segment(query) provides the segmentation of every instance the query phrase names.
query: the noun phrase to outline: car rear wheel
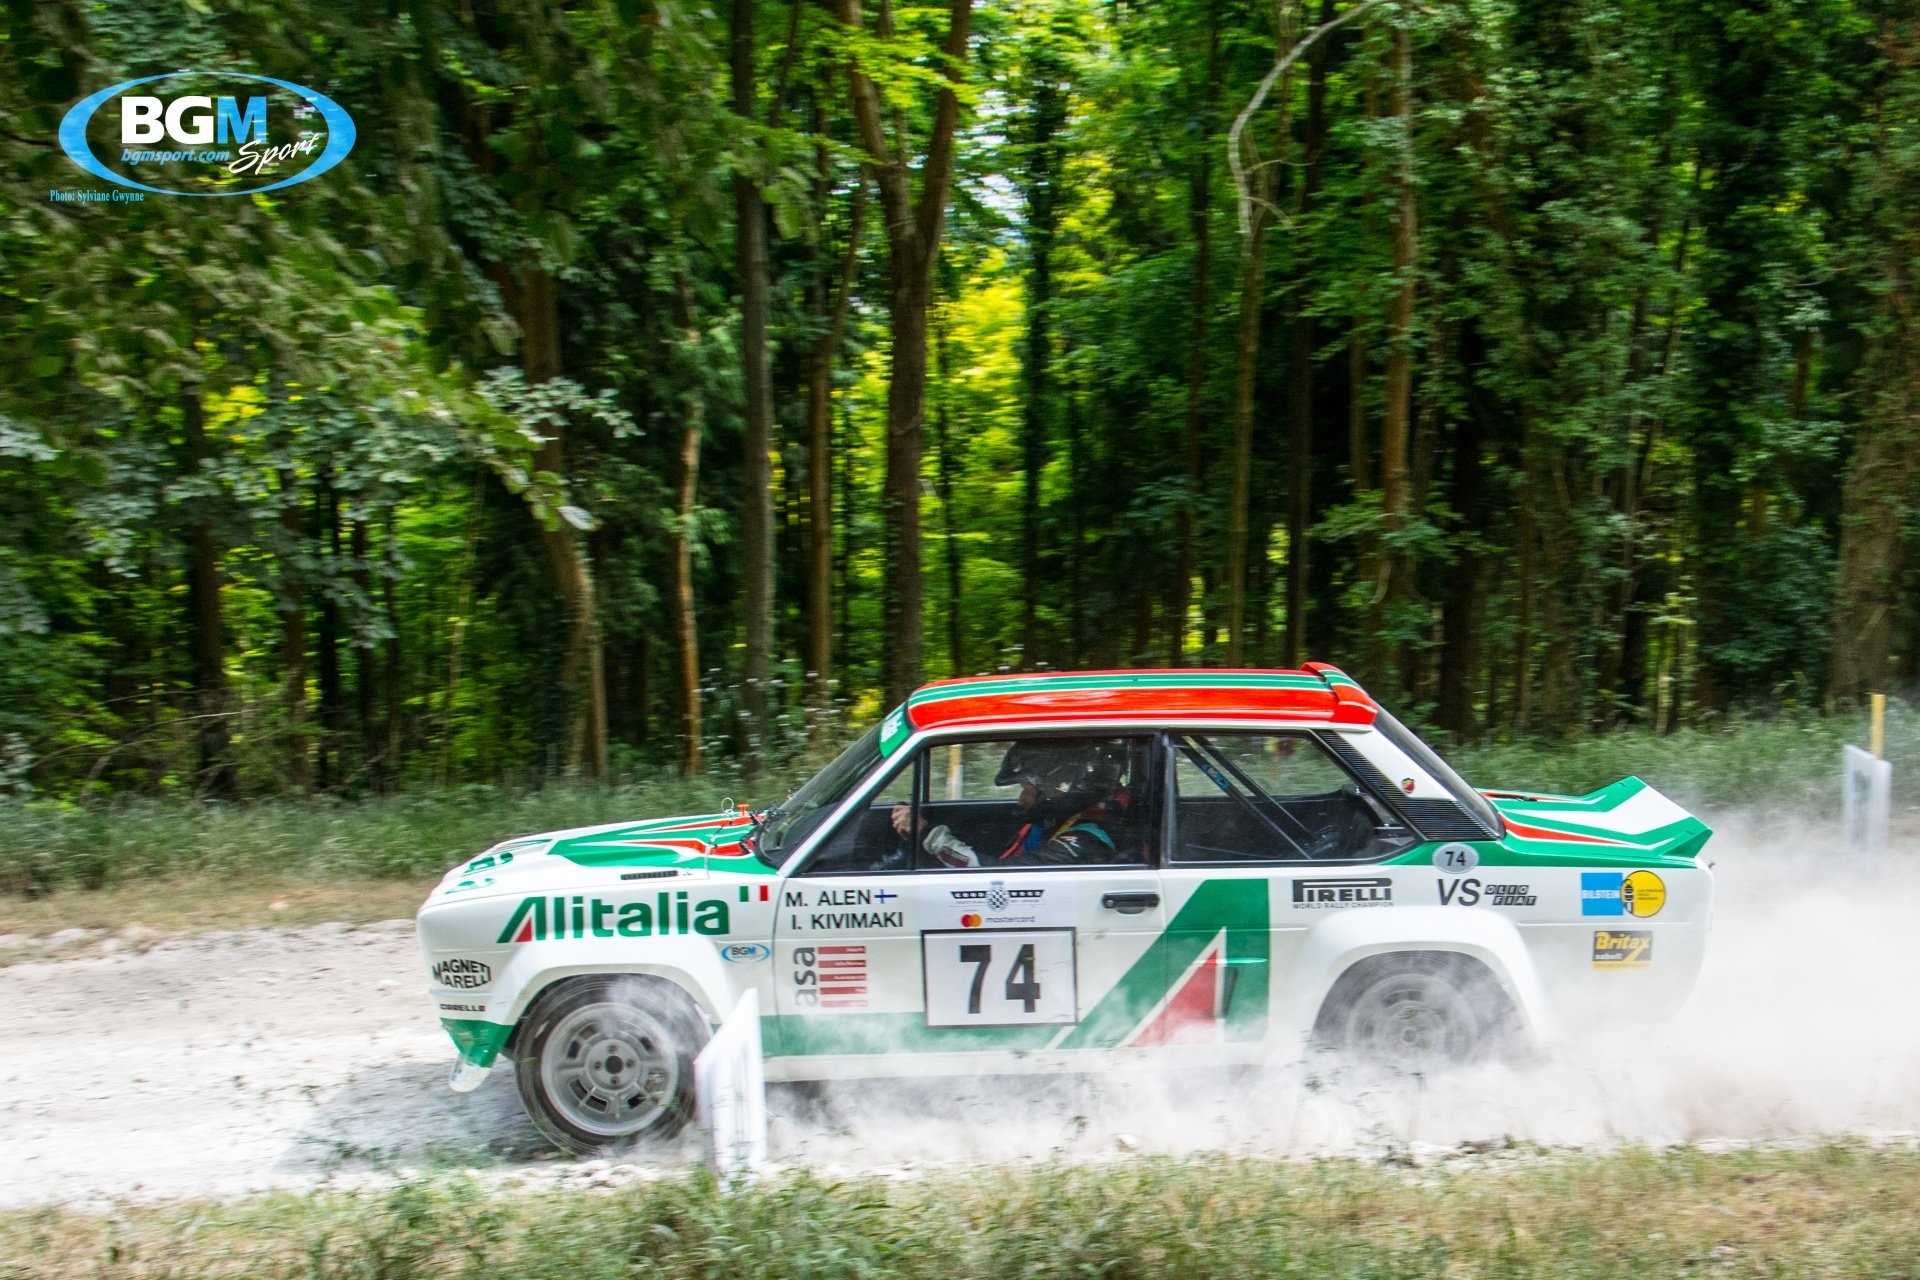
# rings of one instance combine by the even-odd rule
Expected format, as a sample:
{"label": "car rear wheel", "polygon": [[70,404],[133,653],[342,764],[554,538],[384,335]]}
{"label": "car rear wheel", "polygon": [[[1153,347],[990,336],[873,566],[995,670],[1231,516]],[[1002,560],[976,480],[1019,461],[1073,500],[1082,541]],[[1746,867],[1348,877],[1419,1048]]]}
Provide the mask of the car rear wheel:
{"label": "car rear wheel", "polygon": [[1372,957],[1350,968],[1334,986],[1316,1022],[1315,1035],[1320,1042],[1356,1060],[1408,1073],[1423,1072],[1474,1061],[1505,1047],[1514,1036],[1512,1006],[1491,973],[1477,960],[1453,953],[1421,952]]}
{"label": "car rear wheel", "polygon": [[706,1020],[678,988],[657,978],[609,977],[572,981],[543,992],[523,1023],[524,1035],[516,1062],[516,1079],[526,1113],[542,1133],[561,1147],[582,1154],[605,1154],[674,1135],[692,1115],[695,1101],[693,1062],[709,1035]]}

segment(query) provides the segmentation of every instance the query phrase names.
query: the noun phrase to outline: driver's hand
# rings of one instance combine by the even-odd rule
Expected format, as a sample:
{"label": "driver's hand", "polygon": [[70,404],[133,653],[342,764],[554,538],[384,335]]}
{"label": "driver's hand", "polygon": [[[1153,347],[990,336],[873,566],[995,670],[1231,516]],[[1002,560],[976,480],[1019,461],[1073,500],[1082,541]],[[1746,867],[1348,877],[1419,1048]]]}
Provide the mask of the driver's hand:
{"label": "driver's hand", "polygon": [[891,824],[897,835],[904,839],[909,836],[911,820],[911,809],[909,805],[902,803],[894,806],[890,813]]}
{"label": "driver's hand", "polygon": [[978,867],[980,863],[977,853],[969,846],[955,837],[948,826],[943,824],[931,829],[923,845],[927,851],[947,866],[956,867]]}

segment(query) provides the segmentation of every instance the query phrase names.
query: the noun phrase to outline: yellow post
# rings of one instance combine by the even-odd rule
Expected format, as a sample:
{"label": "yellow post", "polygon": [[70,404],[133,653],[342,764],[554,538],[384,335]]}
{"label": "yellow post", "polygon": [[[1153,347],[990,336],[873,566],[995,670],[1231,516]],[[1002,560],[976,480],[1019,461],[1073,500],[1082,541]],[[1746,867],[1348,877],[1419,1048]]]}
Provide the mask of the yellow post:
{"label": "yellow post", "polygon": [[1870,739],[1871,753],[1876,760],[1884,758],[1884,727],[1886,700],[1886,695],[1882,693],[1874,693],[1870,695],[1871,701],[1871,720]]}

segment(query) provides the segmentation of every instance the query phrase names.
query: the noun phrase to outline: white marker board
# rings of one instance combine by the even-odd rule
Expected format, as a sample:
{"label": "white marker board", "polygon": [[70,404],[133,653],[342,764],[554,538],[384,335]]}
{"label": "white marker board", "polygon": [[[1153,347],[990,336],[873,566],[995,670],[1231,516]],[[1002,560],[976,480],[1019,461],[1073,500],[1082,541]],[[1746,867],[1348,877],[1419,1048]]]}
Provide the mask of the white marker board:
{"label": "white marker board", "polygon": [[748,1173],[767,1159],[767,1117],[758,992],[748,989],[693,1064],[700,1123],[712,1134],[714,1168],[723,1178]]}
{"label": "white marker board", "polygon": [[1887,846],[1890,821],[1892,767],[1889,761],[1877,759],[1869,752],[1848,744],[1843,748],[1844,792],[1843,830],[1849,851],[1860,853],[1878,853]]}

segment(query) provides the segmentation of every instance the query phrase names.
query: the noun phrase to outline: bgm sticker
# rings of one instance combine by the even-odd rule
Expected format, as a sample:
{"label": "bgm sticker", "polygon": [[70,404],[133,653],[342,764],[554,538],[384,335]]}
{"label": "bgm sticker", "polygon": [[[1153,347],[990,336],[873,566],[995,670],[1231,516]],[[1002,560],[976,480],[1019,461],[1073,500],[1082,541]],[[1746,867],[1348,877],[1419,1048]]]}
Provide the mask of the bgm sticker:
{"label": "bgm sticker", "polygon": [[1580,883],[1582,916],[1627,916],[1647,918],[1657,915],[1666,901],[1666,890],[1663,882],[1654,872],[1642,869],[1629,872],[1582,872]]}
{"label": "bgm sticker", "polygon": [[1646,969],[1650,967],[1653,953],[1653,935],[1651,931],[1598,930],[1593,935],[1591,959],[1593,969]]}

